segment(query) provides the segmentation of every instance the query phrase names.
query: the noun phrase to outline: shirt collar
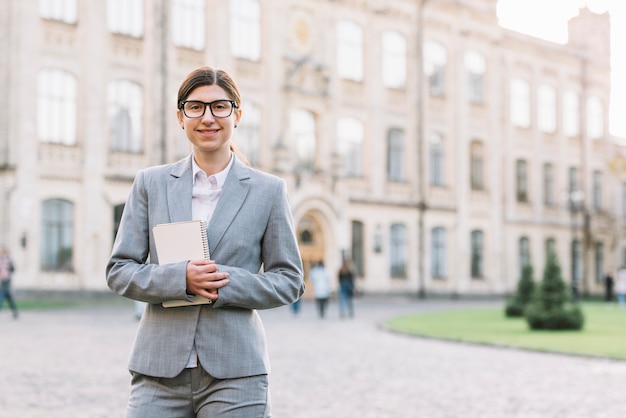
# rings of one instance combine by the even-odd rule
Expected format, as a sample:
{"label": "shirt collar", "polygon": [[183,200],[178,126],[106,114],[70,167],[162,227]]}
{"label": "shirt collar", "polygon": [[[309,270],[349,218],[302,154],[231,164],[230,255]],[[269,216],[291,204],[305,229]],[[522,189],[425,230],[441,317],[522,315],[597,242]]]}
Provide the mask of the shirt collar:
{"label": "shirt collar", "polygon": [[[211,176],[216,178],[218,188],[222,188],[224,184],[229,171],[234,161],[233,155],[231,151],[231,156],[229,162],[225,168],[221,171]],[[192,155],[192,164],[193,184],[196,185],[197,174],[202,171],[206,176],[206,174],[197,164]],[[206,178],[211,177],[210,175]]]}

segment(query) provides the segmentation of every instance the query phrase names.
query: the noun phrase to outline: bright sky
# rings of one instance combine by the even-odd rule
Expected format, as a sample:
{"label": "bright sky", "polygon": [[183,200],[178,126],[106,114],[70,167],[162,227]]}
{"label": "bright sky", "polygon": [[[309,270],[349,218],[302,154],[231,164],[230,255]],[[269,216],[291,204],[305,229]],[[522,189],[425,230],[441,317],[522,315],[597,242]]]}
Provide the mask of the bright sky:
{"label": "bright sky", "polygon": [[610,133],[626,139],[626,118],[624,114],[626,110],[626,1],[622,0],[498,0],[498,13],[500,24],[504,27],[559,43],[567,43],[567,21],[578,14],[579,8],[587,5],[591,11],[601,13],[608,10],[611,18],[611,55],[612,75],[611,84],[612,88],[609,115]]}

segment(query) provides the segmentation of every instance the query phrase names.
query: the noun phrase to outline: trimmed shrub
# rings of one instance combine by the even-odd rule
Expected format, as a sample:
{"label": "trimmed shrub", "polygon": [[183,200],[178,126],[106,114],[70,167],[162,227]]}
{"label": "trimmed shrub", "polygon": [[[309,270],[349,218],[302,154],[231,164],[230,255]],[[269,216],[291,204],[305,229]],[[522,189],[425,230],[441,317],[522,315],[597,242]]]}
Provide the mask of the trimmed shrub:
{"label": "trimmed shrub", "polygon": [[563,280],[561,274],[561,270],[554,254],[550,254],[546,262],[543,278],[534,293],[532,300],[526,307],[524,315],[531,329],[560,330],[581,330],[584,324],[584,319],[583,314],[578,305],[572,303],[569,289]]}
{"label": "trimmed shrub", "polygon": [[524,312],[526,307],[530,302],[532,298],[535,286],[533,278],[533,270],[531,265],[525,265],[522,270],[522,275],[518,283],[515,295],[508,302],[505,309],[505,313],[507,317],[520,317],[524,316]]}

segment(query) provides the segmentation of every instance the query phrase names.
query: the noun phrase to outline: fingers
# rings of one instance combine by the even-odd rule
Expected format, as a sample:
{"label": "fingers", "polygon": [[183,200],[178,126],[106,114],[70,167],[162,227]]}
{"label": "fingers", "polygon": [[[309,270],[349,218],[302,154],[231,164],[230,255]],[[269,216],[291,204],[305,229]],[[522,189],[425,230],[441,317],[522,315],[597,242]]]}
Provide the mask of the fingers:
{"label": "fingers", "polygon": [[188,263],[187,268],[186,277],[187,291],[194,294],[203,296],[215,300],[217,299],[217,290],[229,284],[228,280],[229,274],[225,272],[220,272],[217,265],[214,261],[204,260],[193,260]]}

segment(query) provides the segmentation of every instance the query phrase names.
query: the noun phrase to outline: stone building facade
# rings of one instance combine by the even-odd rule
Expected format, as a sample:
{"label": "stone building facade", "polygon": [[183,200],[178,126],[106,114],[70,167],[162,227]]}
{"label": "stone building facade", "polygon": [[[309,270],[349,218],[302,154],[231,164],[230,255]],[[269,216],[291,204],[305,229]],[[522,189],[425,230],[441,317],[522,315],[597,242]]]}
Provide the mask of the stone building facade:
{"label": "stone building facade", "polygon": [[244,116],[235,140],[254,166],[283,177],[288,183],[305,268],[320,258],[333,271],[345,256],[353,260],[363,292],[426,295],[501,295],[514,290],[523,264],[530,263],[539,279],[549,250],[556,253],[566,280],[588,295],[602,292],[602,272],[624,263],[624,190],[619,152],[607,130],[610,87],[609,18],[584,9],[569,24],[569,42],[561,46],[499,27],[495,0],[112,0],[95,2],[86,0],[9,0],[0,4],[0,102],[5,110],[0,116],[0,189],[3,194],[0,223],[1,242],[12,250],[18,269],[14,286],[24,289],[105,290],[104,271],[123,206],[137,169],[175,161],[190,151],[175,119],[177,87],[186,74],[196,66],[209,65],[230,71],[242,89]]}

